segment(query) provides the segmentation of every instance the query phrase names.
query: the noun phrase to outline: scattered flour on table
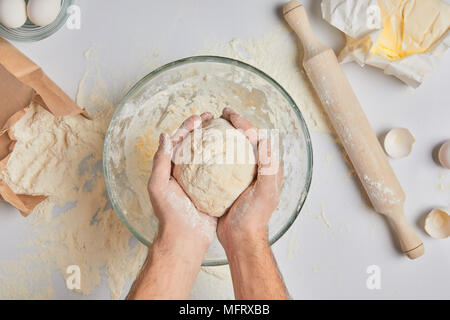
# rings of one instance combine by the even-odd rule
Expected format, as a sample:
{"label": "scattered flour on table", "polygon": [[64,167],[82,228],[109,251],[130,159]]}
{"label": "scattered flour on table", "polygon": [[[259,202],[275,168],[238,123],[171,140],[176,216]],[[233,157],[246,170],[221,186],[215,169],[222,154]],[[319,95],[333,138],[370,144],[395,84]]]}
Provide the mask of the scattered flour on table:
{"label": "scattered flour on table", "polygon": [[318,215],[318,219],[322,221],[322,222],[327,228],[331,228],[331,224],[325,214],[325,209],[323,205],[321,205],[321,212],[319,216]]}
{"label": "scattered flour on table", "polygon": [[[106,196],[106,189],[102,169],[102,147],[105,131],[114,110],[108,107],[92,115],[94,120],[87,120],[81,116],[55,117],[37,104],[33,106],[14,127],[14,133],[18,141],[2,177],[16,193],[38,194],[49,195],[48,199],[36,207],[30,218],[35,226],[37,235],[30,244],[40,248],[36,258],[49,264],[44,270],[55,266],[65,276],[68,265],[78,265],[81,270],[82,283],[80,293],[89,294],[102,281],[101,272],[104,267],[112,297],[116,298],[120,295],[127,276],[132,278],[139,267],[140,261],[137,257],[146,255],[144,246],[129,247],[130,233],[119,219],[111,207]],[[1,291],[12,292],[1,285]]]}
{"label": "scattered flour on table", "polygon": [[321,104],[319,99],[307,77],[303,69],[302,64],[303,59],[302,54],[303,50],[301,45],[294,33],[290,30],[284,24],[280,24],[272,30],[267,32],[262,35],[249,38],[239,39],[234,39],[228,43],[218,43],[207,46],[197,54],[204,54],[224,56],[243,61],[261,70],[270,76],[276,81],[289,93],[296,103],[307,123],[310,130],[328,133],[334,132]]}
{"label": "scattered flour on table", "polygon": [[[87,108],[94,120],[87,120],[81,116],[55,117],[36,104],[16,125],[14,131],[18,141],[2,178],[9,183],[14,191],[20,193],[48,195],[48,199],[39,204],[27,220],[33,227],[33,233],[24,245],[36,249],[36,253],[25,254],[14,260],[0,261],[0,298],[53,298],[55,286],[51,271],[57,268],[65,278],[67,266],[77,264],[81,269],[81,294],[91,294],[101,281],[106,280],[113,299],[123,296],[126,285],[135,277],[147,253],[147,248],[136,241],[111,207],[107,197],[102,168],[103,139],[116,104],[134,81],[125,81],[119,77],[113,78],[116,84],[105,83],[105,79],[113,79],[108,72],[98,66],[94,48],[84,55],[91,65],[81,79],[76,101],[80,105]],[[282,85],[295,100],[312,130],[330,132],[329,126],[313,91],[300,67],[296,39],[283,25],[262,36],[248,39],[235,39],[229,43],[215,44],[199,53],[227,56],[247,62],[266,72]],[[202,268],[196,280],[191,298],[218,298],[229,299],[234,296],[228,266]],[[143,72],[148,72],[161,64],[153,53],[142,67]],[[144,151],[151,155],[154,151],[151,144],[143,134]],[[140,174],[148,174],[148,168],[145,164],[141,169]],[[152,132],[147,132],[147,137],[152,136]],[[135,80],[143,76],[139,73]]]}
{"label": "scattered flour on table", "polygon": [[447,178],[447,177],[444,173],[440,174],[439,179],[438,189],[442,191],[445,191],[450,190],[450,180],[445,178]]}

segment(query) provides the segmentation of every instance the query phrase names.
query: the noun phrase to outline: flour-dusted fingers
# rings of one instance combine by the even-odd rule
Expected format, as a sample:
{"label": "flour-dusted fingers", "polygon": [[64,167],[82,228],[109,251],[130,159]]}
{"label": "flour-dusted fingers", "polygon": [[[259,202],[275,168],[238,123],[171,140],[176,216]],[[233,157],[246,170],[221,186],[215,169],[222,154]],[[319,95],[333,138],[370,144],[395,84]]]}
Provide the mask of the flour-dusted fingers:
{"label": "flour-dusted fingers", "polygon": [[171,172],[171,162],[173,151],[173,147],[172,142],[168,134],[162,133],[160,136],[158,149],[155,154],[153,160],[153,167],[151,175],[148,183],[148,187],[149,191],[164,188],[167,184],[170,178]]}
{"label": "flour-dusted fingers", "polygon": [[203,124],[213,119],[215,117],[209,112],[205,112],[200,115],[202,121],[202,125]]}
{"label": "flour-dusted fingers", "polygon": [[194,116],[191,116],[183,122],[179,129],[177,129],[171,139],[172,141],[173,146],[174,146],[181,142],[189,133],[195,129],[199,128],[202,124],[202,120],[201,116],[197,115],[192,115]]}
{"label": "flour-dusted fingers", "polygon": [[226,107],[222,110],[222,114],[221,117],[226,120],[230,122],[231,122],[230,118],[231,114],[237,114],[237,112],[235,112],[232,108]]}
{"label": "flour-dusted fingers", "polygon": [[258,134],[257,129],[253,127],[253,126],[247,119],[236,112],[232,109],[228,107],[223,109],[222,118],[228,121],[237,129],[242,131],[249,140],[252,145],[256,146],[258,139]]}

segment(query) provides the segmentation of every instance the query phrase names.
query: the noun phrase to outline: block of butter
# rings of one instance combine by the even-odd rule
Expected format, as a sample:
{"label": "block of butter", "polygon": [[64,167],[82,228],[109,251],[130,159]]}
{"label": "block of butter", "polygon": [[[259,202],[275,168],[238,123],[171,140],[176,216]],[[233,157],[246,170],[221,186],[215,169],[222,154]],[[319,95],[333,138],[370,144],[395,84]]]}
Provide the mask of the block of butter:
{"label": "block of butter", "polygon": [[339,55],[339,61],[343,63],[353,61],[363,66],[367,64],[384,70],[386,74],[393,75],[412,87],[416,88],[423,82],[426,75],[436,69],[439,63],[440,56],[450,47],[450,5],[442,0],[322,0],[322,15],[325,20],[346,34],[346,45]]}

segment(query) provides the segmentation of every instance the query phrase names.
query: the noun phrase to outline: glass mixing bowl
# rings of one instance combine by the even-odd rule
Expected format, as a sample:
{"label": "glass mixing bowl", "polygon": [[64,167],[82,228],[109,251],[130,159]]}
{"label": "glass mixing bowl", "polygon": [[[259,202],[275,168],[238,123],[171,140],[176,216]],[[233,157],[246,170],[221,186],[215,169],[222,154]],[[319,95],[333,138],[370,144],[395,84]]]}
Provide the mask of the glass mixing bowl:
{"label": "glass mixing bowl", "polygon": [[[245,107],[242,112],[252,123],[254,118],[258,127],[263,126],[268,113],[261,112],[275,103],[278,109],[272,116],[282,119],[283,128],[280,132],[281,149],[284,178],[279,206],[272,216],[269,225],[269,238],[271,244],[275,243],[290,227],[298,215],[304,203],[310,186],[312,175],[312,149],[310,137],[306,124],[296,104],[286,91],[274,80],[263,72],[245,63],[228,58],[213,56],[196,56],[175,61],[155,70],[136,83],[120,102],[112,119],[105,137],[103,163],[108,194],[113,207],[123,222],[138,240],[146,245],[150,245],[157,228],[157,219],[148,212],[151,208],[146,189],[147,176],[139,186],[140,196],[136,191],[136,181],[128,175],[127,164],[134,153],[126,144],[133,121],[147,121],[142,112],[156,110],[152,98],[174,85],[183,84],[192,77],[201,76],[201,79],[209,79],[217,90],[216,94],[235,99],[235,104],[245,100]],[[226,256],[219,242],[216,238],[207,253],[203,262],[204,267],[227,264]]]}
{"label": "glass mixing bowl", "polygon": [[46,38],[53,34],[61,28],[66,22],[69,16],[68,12],[68,8],[73,4],[73,0],[61,0],[61,9],[56,19],[49,25],[42,27],[34,25],[28,18],[26,22],[22,27],[18,28],[9,28],[0,23],[0,37],[16,41],[27,42],[38,41]]}

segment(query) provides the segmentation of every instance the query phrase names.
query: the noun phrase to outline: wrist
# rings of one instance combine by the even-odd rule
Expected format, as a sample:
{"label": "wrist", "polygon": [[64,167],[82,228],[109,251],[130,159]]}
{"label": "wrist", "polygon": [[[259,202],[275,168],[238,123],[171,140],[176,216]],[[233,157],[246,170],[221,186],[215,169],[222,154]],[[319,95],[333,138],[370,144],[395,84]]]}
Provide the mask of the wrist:
{"label": "wrist", "polygon": [[196,277],[200,269],[201,265],[206,249],[202,248],[200,243],[193,237],[184,236],[174,232],[173,228],[169,230],[160,228],[158,233],[150,249],[149,249],[147,258],[129,296],[130,299],[187,299]]}
{"label": "wrist", "polygon": [[191,232],[186,232],[179,230],[175,230],[175,228],[164,227],[160,227],[157,235],[153,243],[152,247],[156,250],[162,251],[176,255],[181,258],[185,258],[189,260],[202,260],[210,243],[205,238]]}
{"label": "wrist", "polygon": [[220,239],[222,245],[226,251],[227,255],[231,253],[233,254],[240,253],[247,254],[255,251],[262,248],[269,247],[270,245],[268,238],[267,229],[263,228],[264,229],[255,229],[243,231],[229,230],[224,232],[224,233]]}

